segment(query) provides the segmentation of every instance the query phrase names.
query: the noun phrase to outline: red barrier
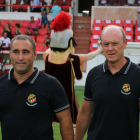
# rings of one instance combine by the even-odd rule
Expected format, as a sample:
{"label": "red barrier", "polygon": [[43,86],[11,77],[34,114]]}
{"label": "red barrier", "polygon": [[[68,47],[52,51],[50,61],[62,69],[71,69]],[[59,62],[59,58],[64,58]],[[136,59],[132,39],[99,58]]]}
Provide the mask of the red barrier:
{"label": "red barrier", "polygon": [[[15,6],[20,7],[44,7],[42,6],[29,5],[6,5],[0,4],[0,6],[5,6],[6,7],[7,6],[14,7],[12,6],[17,7]],[[59,6],[62,8],[68,8],[72,6],[70,6]],[[52,6],[45,6],[48,7],[54,7]]]}

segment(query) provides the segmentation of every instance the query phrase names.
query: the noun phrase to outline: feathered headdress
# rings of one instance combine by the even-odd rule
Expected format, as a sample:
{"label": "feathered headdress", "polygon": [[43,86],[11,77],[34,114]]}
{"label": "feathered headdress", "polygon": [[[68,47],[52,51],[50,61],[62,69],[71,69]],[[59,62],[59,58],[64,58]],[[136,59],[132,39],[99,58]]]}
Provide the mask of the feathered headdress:
{"label": "feathered headdress", "polygon": [[51,25],[51,30],[52,28],[51,35],[51,39],[50,46],[54,48],[64,48],[64,49],[68,47],[68,44],[69,40],[73,35],[73,33],[71,29],[70,30],[71,22],[71,16],[67,13],[63,11],[59,13],[54,19],[54,20]]}

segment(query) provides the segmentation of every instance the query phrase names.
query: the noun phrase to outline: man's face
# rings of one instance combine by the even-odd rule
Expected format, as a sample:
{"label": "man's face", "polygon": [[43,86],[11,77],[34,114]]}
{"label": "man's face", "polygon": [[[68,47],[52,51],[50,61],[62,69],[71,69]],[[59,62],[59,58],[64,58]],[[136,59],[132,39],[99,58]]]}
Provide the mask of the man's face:
{"label": "man's face", "polygon": [[34,17],[32,17],[30,18],[31,22],[34,22]]}
{"label": "man's face", "polygon": [[7,34],[6,31],[3,35],[4,38],[7,38]]}
{"label": "man's face", "polygon": [[113,63],[123,60],[121,59],[124,58],[124,50],[126,47],[127,43],[126,39],[124,42],[123,40],[123,36],[121,30],[118,28],[110,28],[106,30],[105,30],[102,35],[102,40],[101,44],[103,51],[103,52],[105,56],[108,61],[108,62]]}
{"label": "man's face", "polygon": [[32,45],[29,40],[15,40],[12,45],[10,52],[10,56],[12,64],[14,68],[14,71],[19,74],[25,74],[29,72],[29,71],[33,69],[33,63],[37,55],[36,52],[34,53]]}

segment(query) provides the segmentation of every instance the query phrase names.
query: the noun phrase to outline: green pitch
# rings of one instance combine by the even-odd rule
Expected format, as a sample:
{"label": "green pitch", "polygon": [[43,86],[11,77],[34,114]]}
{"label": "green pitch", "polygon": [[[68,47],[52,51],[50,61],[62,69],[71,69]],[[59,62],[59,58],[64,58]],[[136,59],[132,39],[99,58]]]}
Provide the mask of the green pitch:
{"label": "green pitch", "polygon": [[[76,86],[75,88],[77,97],[80,105],[80,107],[83,101],[84,87],[80,87]],[[55,124],[54,127],[54,140],[62,140],[60,135],[59,124]],[[1,130],[0,133],[0,140],[2,140],[1,135]],[[83,140],[86,140],[86,136],[85,136]],[[139,125],[140,127],[140,122]],[[140,130],[139,133],[140,135]]]}

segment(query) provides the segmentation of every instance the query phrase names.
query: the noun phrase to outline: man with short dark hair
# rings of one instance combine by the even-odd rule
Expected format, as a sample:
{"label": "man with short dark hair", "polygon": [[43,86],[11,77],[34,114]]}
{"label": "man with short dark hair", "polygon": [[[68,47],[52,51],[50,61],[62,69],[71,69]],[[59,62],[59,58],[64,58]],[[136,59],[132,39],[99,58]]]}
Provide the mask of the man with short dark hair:
{"label": "man with short dark hair", "polygon": [[17,35],[11,42],[10,56],[13,67],[8,74],[0,78],[0,117],[2,132],[2,139],[5,140],[53,140],[53,132],[52,125],[53,115],[55,114],[60,124],[60,129],[63,140],[73,140],[73,134],[72,123],[70,115],[69,104],[65,92],[63,88],[56,78],[50,76],[44,73],[39,71],[38,69],[33,67],[33,63],[37,56],[36,48],[34,40],[30,37],[25,35]]}
{"label": "man with short dark hair", "polygon": [[45,24],[46,26],[46,31],[48,28],[48,20],[47,15],[49,12],[48,8],[46,7],[47,5],[46,1],[45,3],[44,1],[42,5],[44,7],[41,8],[42,22],[42,27],[43,29]]}
{"label": "man with short dark hair", "polygon": [[75,140],[82,140],[86,132],[88,127],[88,135],[87,140],[138,140],[139,132],[139,112],[140,90],[140,86],[139,82],[140,76],[140,67],[130,61],[130,59],[124,56],[124,50],[127,45],[127,40],[123,28],[116,26],[111,25],[104,28],[101,34],[101,44],[104,54],[106,58],[105,62],[102,64],[97,66],[90,71],[87,77],[85,88],[84,99],[83,103],[78,115],[76,129],[76,136]]}
{"label": "man with short dark hair", "polygon": [[62,9],[59,5],[58,7],[58,2],[56,1],[54,1],[53,4],[54,5],[51,10],[53,16],[52,20],[54,20],[54,19],[62,10]]}

